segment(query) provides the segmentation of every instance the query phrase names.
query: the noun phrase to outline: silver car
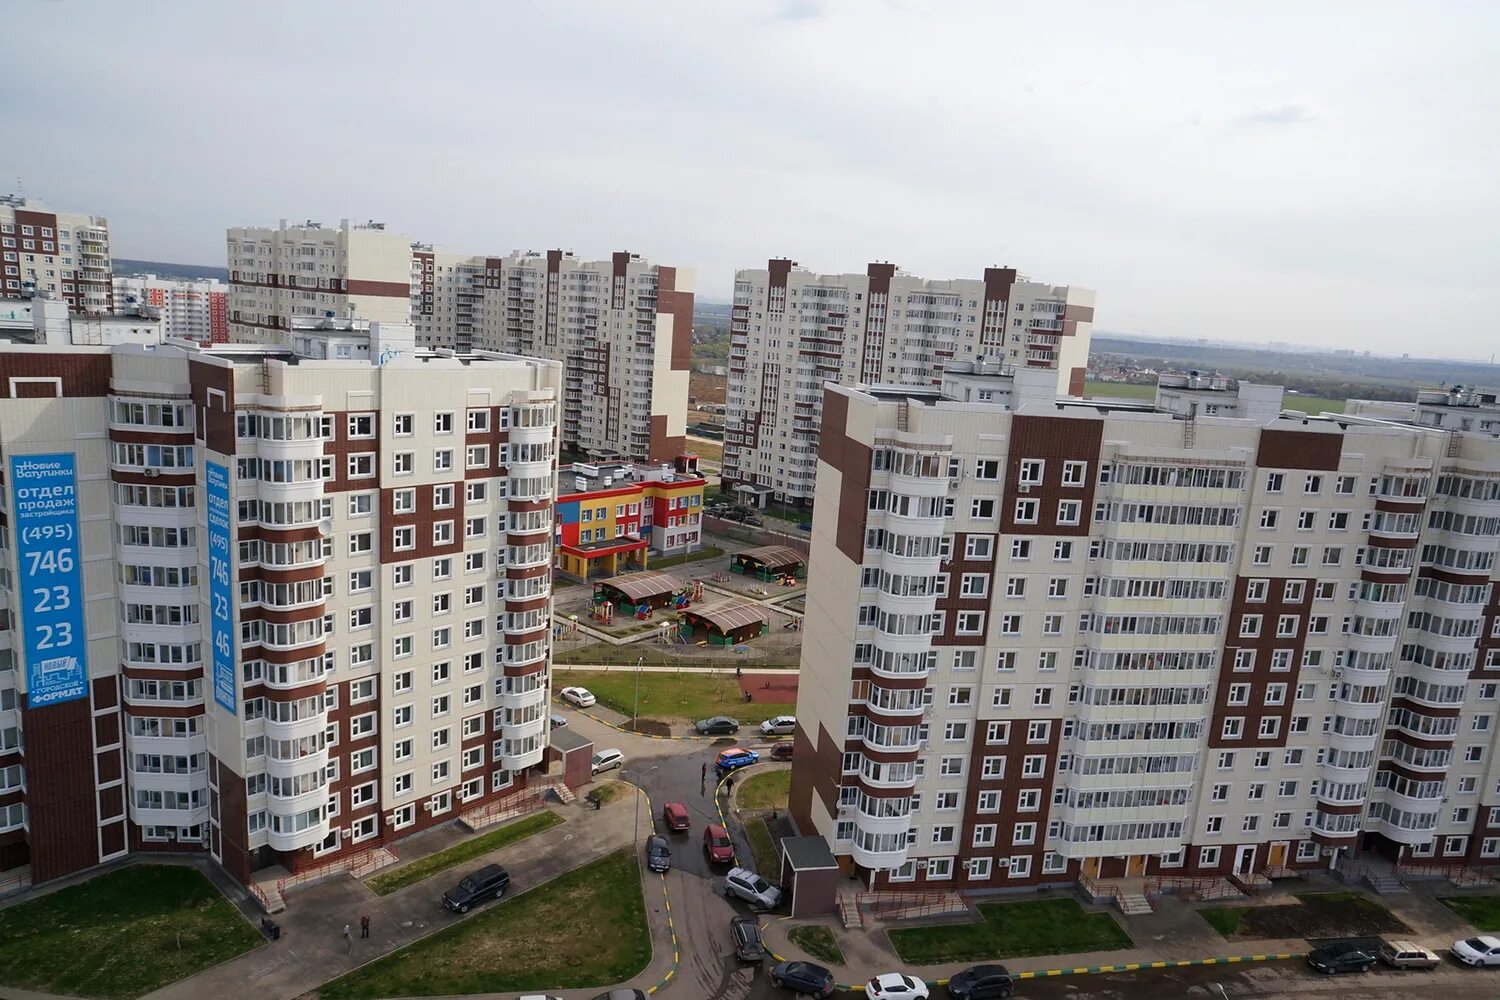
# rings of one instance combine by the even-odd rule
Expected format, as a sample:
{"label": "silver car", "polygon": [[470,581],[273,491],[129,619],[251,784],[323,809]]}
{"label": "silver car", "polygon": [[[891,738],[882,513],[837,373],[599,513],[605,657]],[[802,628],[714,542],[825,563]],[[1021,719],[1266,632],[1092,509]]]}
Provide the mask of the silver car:
{"label": "silver car", "polygon": [[761,723],[760,732],[763,736],[784,735],[791,735],[795,732],[796,720],[794,716],[784,715],[769,719]]}
{"label": "silver car", "polygon": [[737,897],[754,905],[772,910],[780,901],[781,889],[753,871],[745,868],[733,868],[725,877],[725,895],[731,897]]}

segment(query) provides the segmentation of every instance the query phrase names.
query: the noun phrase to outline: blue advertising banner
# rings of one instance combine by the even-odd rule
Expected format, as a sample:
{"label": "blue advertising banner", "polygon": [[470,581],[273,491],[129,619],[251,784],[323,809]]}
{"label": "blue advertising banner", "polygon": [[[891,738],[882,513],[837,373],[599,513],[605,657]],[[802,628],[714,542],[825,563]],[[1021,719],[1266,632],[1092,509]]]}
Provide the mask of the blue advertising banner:
{"label": "blue advertising banner", "polygon": [[11,456],[12,505],[17,541],[20,591],[27,676],[28,707],[34,708],[85,698],[88,692],[83,586],[81,578],[78,503],[73,453]]}
{"label": "blue advertising banner", "polygon": [[205,463],[211,613],[212,679],[215,701],[231,714],[237,713],[238,673],[235,660],[235,644],[230,563],[232,544],[231,507],[228,470],[223,464]]}

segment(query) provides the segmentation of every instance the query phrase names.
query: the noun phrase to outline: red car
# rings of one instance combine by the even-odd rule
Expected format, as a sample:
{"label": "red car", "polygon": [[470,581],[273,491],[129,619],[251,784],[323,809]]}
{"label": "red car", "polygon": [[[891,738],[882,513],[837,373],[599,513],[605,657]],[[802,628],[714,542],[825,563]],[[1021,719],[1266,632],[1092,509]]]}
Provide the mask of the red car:
{"label": "red car", "polygon": [[666,802],[662,810],[662,819],[670,832],[686,832],[690,830],[690,818],[685,804],[678,802]]}
{"label": "red car", "polygon": [[721,825],[710,823],[705,827],[703,837],[703,846],[711,862],[718,863],[729,863],[734,861],[734,848],[725,828]]}

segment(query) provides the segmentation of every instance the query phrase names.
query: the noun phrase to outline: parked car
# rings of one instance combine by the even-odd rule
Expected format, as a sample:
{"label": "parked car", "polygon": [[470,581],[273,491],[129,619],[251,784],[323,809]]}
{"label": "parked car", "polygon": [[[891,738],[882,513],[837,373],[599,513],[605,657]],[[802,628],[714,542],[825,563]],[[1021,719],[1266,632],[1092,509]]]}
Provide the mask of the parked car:
{"label": "parked car", "polygon": [[1500,937],[1484,935],[1458,941],[1451,947],[1451,952],[1458,961],[1474,967],[1500,965]]}
{"label": "parked car", "polygon": [[786,741],[775,744],[771,749],[769,755],[771,760],[776,761],[789,761],[793,759],[794,745],[791,741]]}
{"label": "parked car", "polygon": [[759,922],[756,918],[747,916],[737,916],[731,920],[731,938],[737,957],[742,961],[759,963],[764,960],[765,948],[760,929]]}
{"label": "parked car", "polygon": [[928,1000],[929,990],[925,982],[901,973],[886,973],[873,978],[866,984],[865,993],[870,1000]]}
{"label": "parked car", "polygon": [[809,522],[802,522],[798,523],[797,528],[799,531],[808,532],[810,533],[813,529],[812,522],[808,521]]}
{"label": "parked car", "polygon": [[795,994],[811,996],[820,999],[830,997],[834,991],[834,978],[830,971],[824,967],[808,962],[793,961],[779,963],[771,969],[770,978],[774,987],[791,989]]}
{"label": "parked car", "polygon": [[559,998],[549,994],[531,994],[518,997],[518,1000],[559,1000]]}
{"label": "parked car", "polygon": [[698,721],[695,725],[695,729],[699,735],[732,735],[738,732],[742,725],[736,718],[725,716],[719,716]]}
{"label": "parked car", "polygon": [[623,762],[623,753],[620,749],[610,748],[599,751],[592,757],[591,774],[598,774],[605,771],[621,767]]}
{"label": "parked car", "polygon": [[732,843],[726,830],[722,825],[711,823],[705,827],[703,835],[703,847],[711,862],[718,863],[728,863],[734,860],[734,851]]}
{"label": "parked car", "polygon": [[624,988],[612,990],[597,996],[593,1000],[648,1000],[648,995],[639,989]]}
{"label": "parked car", "polygon": [[590,707],[596,704],[596,697],[585,688],[580,686],[564,687],[559,693],[563,700],[578,707]]}
{"label": "parked car", "polygon": [[761,723],[760,731],[763,736],[784,735],[791,735],[795,732],[796,720],[794,716],[784,715],[769,719]]}
{"label": "parked car", "polygon": [[688,832],[690,828],[690,818],[685,804],[678,802],[666,802],[663,807],[662,814],[663,822],[671,832]]}
{"label": "parked car", "polygon": [[671,852],[666,838],[659,835],[653,834],[646,839],[645,849],[648,867],[651,871],[662,872],[668,871],[671,866]]}
{"label": "parked car", "polygon": [[483,867],[467,876],[443,895],[442,901],[444,908],[460,913],[467,913],[471,907],[485,900],[502,896],[508,887],[510,878],[506,869],[496,863]]}
{"label": "parked car", "polygon": [[1441,959],[1435,952],[1409,941],[1401,941],[1385,942],[1377,951],[1377,956],[1388,965],[1401,969],[1431,969],[1441,964]]}
{"label": "parked car", "polygon": [[732,747],[720,752],[715,759],[716,767],[725,772],[732,771],[759,762],[759,756],[757,752],[740,747]]}
{"label": "parked car", "polygon": [[1011,997],[1015,988],[1015,981],[1004,966],[991,964],[974,966],[959,972],[950,979],[947,985],[949,995],[952,1000],[993,1000]]}
{"label": "parked car", "polygon": [[554,729],[566,727],[568,723],[567,717],[559,713],[550,713],[550,728]]}
{"label": "parked car", "polygon": [[1368,952],[1350,943],[1336,943],[1313,949],[1308,955],[1309,966],[1329,975],[1348,972],[1366,972],[1377,963],[1376,957]]}
{"label": "parked car", "polygon": [[750,903],[771,910],[779,903],[781,896],[781,889],[755,872],[745,868],[733,868],[727,874],[725,880],[725,896],[737,897]]}

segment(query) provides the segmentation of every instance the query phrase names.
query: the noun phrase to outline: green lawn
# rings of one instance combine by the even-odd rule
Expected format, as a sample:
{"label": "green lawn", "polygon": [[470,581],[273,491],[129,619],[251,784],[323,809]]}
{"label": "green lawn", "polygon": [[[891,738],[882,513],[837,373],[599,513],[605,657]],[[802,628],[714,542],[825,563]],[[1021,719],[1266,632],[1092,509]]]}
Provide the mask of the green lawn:
{"label": "green lawn", "polygon": [[789,940],[805,952],[815,958],[833,965],[845,965],[845,958],[833,934],[827,927],[820,925],[799,925],[791,928],[788,932]]}
{"label": "green lawn", "polygon": [[1438,897],[1442,903],[1480,931],[1485,932],[1493,932],[1500,931],[1500,895],[1477,895],[1456,897]]}
{"label": "green lawn", "polygon": [[748,810],[786,809],[788,804],[791,771],[784,769],[755,774],[748,778],[739,786],[736,801],[741,808]]}
{"label": "green lawn", "polygon": [[779,881],[781,869],[780,856],[774,839],[764,821],[759,818],[753,818],[744,825],[747,838],[750,842],[757,872],[772,881]]}
{"label": "green lawn", "polygon": [[1108,912],[1087,912],[1072,899],[1049,899],[1034,901],[978,904],[981,921],[894,929],[887,934],[903,962],[918,965],[989,960],[1016,957],[1105,951],[1132,947],[1132,940]]}
{"label": "green lawn", "polygon": [[[731,715],[747,726],[790,711],[793,706],[758,702],[745,703],[732,670],[720,675],[693,673],[640,673],[640,718],[694,721],[717,715]],[[636,689],[636,673],[626,671],[610,672],[562,671],[554,670],[554,689],[569,686],[584,686],[604,705],[630,716]],[[742,735],[752,735],[748,729]]]}
{"label": "green lawn", "polygon": [[[1090,380],[1085,383],[1085,396],[1155,400],[1156,385],[1098,382]],[[1327,411],[1343,413],[1345,404],[1343,400],[1303,394],[1283,394],[1282,409],[1293,409],[1315,414]]]}
{"label": "green lawn", "polygon": [[640,660],[645,666],[710,667],[732,673],[736,667],[752,670],[796,669],[800,664],[800,651],[796,649],[777,648],[764,650],[768,655],[762,659],[729,652],[727,647],[717,655],[678,656],[668,653],[649,640],[626,645],[618,645],[602,642],[572,648],[555,655],[554,663],[560,665],[573,664],[623,666],[634,666]]}
{"label": "green lawn", "polygon": [[601,987],[629,979],[645,968],[652,954],[637,861],[632,851],[620,851],[581,867],[461,921],[319,988],[319,1000],[354,1000],[398,996],[433,996]]}
{"label": "green lawn", "polygon": [[136,998],[244,953],[260,943],[263,938],[196,868],[137,864],[0,911],[0,982],[12,987],[85,997]]}
{"label": "green lawn", "polygon": [[564,820],[552,810],[544,810],[518,819],[442,851],[380,873],[368,879],[365,884],[379,895],[386,895],[476,858],[549,829]]}
{"label": "green lawn", "polygon": [[1409,928],[1381,904],[1362,892],[1341,891],[1304,893],[1293,895],[1294,902],[1249,906],[1199,908],[1199,914],[1225,937],[1242,939],[1363,937],[1409,932]]}
{"label": "green lawn", "polygon": [[1239,929],[1244,911],[1243,907],[1222,907],[1220,908],[1201,908],[1198,912],[1214,929],[1227,939],[1235,936]]}

